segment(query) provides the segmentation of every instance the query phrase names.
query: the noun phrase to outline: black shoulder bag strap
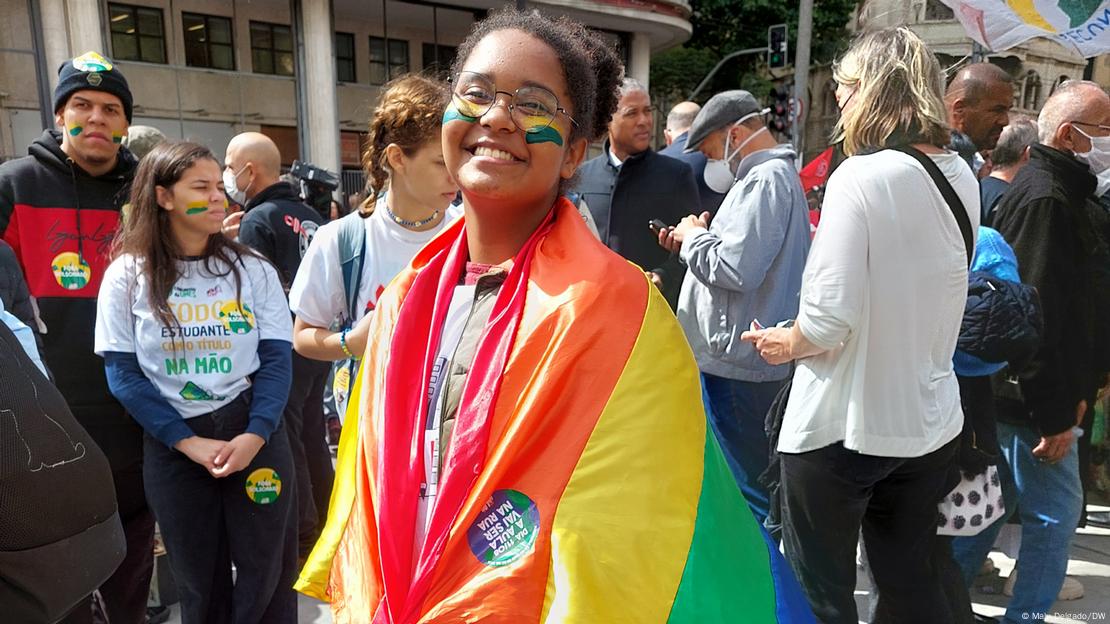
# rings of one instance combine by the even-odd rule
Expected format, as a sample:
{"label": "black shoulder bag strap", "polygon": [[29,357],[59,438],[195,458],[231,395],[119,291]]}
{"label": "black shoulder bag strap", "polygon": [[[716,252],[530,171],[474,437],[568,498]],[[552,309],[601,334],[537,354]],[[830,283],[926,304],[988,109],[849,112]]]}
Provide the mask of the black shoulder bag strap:
{"label": "black shoulder bag strap", "polygon": [[930,176],[944,198],[957,222],[964,240],[968,266],[972,263],[975,238],[971,223],[964,206],[954,189],[931,158],[914,147],[907,145],[893,148],[912,157],[919,162]]}

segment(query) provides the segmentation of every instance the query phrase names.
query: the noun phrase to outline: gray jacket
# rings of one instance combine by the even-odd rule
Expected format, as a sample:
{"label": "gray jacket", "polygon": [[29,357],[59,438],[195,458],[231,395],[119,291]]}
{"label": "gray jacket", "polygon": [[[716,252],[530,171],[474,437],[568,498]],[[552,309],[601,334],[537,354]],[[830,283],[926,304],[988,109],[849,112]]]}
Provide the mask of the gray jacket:
{"label": "gray jacket", "polygon": [[702,372],[735,380],[758,382],[784,380],[789,374],[789,365],[769,366],[750,345],[739,340],[754,318],[766,326],[797,316],[803,270],[810,245],[808,208],[795,163],[795,151],[785,144],[744,157],[737,172],[738,180],[727,194],[708,230],[694,229],[682,242],[681,257],[689,267],[679,298],[678,317]]}

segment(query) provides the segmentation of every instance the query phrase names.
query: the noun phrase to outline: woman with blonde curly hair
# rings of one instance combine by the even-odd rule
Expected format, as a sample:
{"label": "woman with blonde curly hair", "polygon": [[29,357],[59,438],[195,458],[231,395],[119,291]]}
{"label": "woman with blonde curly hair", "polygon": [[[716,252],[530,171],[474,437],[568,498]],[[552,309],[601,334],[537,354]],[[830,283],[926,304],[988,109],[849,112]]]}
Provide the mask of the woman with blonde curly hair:
{"label": "woman with blonde curly hair", "polygon": [[[856,41],[834,70],[841,116],[837,131],[849,158],[834,172],[827,186],[821,221],[804,273],[798,318],[792,327],[745,332],[744,336],[771,364],[798,361],[779,439],[785,551],[821,623],[857,623],[855,548],[860,529],[879,595],[871,622],[954,622],[931,560],[937,528],[937,505],[959,479],[953,462],[964,417],[952,360],[967,294],[970,233],[979,225],[979,199],[975,177],[956,153],[943,149],[949,138],[942,99],[943,75],[937,60],[924,43],[906,27],[866,34]],[[958,200],[949,203],[942,194],[950,189]]]}
{"label": "woman with blonde curly hair", "polygon": [[[401,271],[421,247],[437,235],[457,212],[448,213],[459,189],[446,170],[440,140],[443,112],[449,94],[440,82],[420,75],[408,75],[387,84],[370,121],[368,142],[362,158],[368,182],[368,196],[353,213],[320,229],[306,254],[290,291],[290,306],[296,315],[294,347],[301,354],[312,359],[335,361],[361,354],[365,350],[367,322],[360,323],[375,307],[380,294],[395,275]],[[344,271],[349,271],[351,255],[361,259],[361,269],[354,292],[345,292]]]}

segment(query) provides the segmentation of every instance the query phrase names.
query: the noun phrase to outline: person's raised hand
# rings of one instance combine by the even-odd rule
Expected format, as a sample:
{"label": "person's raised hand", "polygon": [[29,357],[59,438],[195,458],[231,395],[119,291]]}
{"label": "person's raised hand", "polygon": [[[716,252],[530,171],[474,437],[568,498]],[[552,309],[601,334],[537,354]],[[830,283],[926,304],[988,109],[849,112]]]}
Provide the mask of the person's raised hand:
{"label": "person's raised hand", "polygon": [[234,239],[238,236],[241,221],[246,213],[243,211],[239,211],[230,214],[223,219],[222,232],[227,238]]}

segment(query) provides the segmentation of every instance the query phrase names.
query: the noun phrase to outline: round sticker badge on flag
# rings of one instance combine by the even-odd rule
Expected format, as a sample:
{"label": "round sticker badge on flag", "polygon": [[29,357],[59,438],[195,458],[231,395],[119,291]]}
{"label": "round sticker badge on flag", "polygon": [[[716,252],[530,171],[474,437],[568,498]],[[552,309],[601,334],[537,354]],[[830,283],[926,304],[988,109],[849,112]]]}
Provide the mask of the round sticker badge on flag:
{"label": "round sticker badge on flag", "polygon": [[540,513],[534,502],[524,493],[510,489],[495,490],[467,532],[467,540],[472,552],[479,561],[490,567],[505,566],[518,560],[532,550],[538,536],[540,525]]}
{"label": "round sticker badge on flag", "polygon": [[271,468],[263,468],[255,469],[246,479],[245,490],[248,497],[255,503],[261,505],[267,505],[276,501],[281,494],[282,484],[280,476]]}

